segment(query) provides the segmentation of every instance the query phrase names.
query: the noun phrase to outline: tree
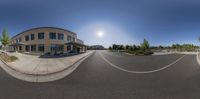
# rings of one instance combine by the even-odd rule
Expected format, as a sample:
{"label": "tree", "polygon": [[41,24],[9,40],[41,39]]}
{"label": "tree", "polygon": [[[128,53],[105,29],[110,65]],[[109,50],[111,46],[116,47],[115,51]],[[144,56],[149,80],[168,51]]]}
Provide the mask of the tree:
{"label": "tree", "polygon": [[[200,43],[200,36],[198,39]],[[200,47],[199,46],[199,48],[200,48]],[[199,51],[200,51],[200,50],[199,49]]]}
{"label": "tree", "polygon": [[120,47],[117,49],[121,50],[124,50],[124,46],[122,45],[117,46]]}
{"label": "tree", "polygon": [[128,50],[130,46],[128,44],[127,46],[126,44],[125,49]]}
{"label": "tree", "polygon": [[117,50],[117,45],[115,44],[113,44],[112,47],[113,50]]}
{"label": "tree", "polygon": [[132,47],[134,51],[138,49],[136,45],[133,45]]}
{"label": "tree", "polygon": [[198,39],[200,43],[200,36]]}
{"label": "tree", "polygon": [[3,47],[6,47],[9,43],[10,40],[9,35],[6,29],[4,27],[2,34],[2,36],[0,38],[1,44],[2,42]]}
{"label": "tree", "polygon": [[111,50],[112,50],[112,47],[110,45],[108,49]]}
{"label": "tree", "polygon": [[145,39],[144,39],[142,44],[141,45],[142,50],[146,50],[149,49],[149,44],[147,40]]}

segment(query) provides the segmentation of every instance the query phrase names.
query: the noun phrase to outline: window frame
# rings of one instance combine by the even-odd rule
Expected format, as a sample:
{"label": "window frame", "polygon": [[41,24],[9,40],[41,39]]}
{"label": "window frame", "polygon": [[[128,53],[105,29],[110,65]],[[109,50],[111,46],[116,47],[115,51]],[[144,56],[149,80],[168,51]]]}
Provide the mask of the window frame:
{"label": "window frame", "polygon": [[[38,40],[43,40],[45,37],[45,33],[44,32],[40,32],[39,34],[38,32]],[[43,34],[42,36],[40,35]]]}
{"label": "window frame", "polygon": [[35,40],[35,36],[36,35],[32,34],[30,36],[31,39],[29,40]]}
{"label": "window frame", "polygon": [[25,41],[29,41],[30,39],[29,35],[26,35],[25,37]]}
{"label": "window frame", "polygon": [[53,40],[57,39],[57,36],[55,32],[50,32],[49,35],[49,39]]}
{"label": "window frame", "polygon": [[67,41],[70,42],[72,41],[72,36],[71,35],[67,35]]}
{"label": "window frame", "polygon": [[58,37],[57,35],[58,39],[59,40],[64,40],[64,34],[62,33],[57,33]]}
{"label": "window frame", "polygon": [[[38,44],[38,52],[44,52],[45,50],[45,45],[43,44]],[[40,50],[40,47],[43,47],[43,50]]]}

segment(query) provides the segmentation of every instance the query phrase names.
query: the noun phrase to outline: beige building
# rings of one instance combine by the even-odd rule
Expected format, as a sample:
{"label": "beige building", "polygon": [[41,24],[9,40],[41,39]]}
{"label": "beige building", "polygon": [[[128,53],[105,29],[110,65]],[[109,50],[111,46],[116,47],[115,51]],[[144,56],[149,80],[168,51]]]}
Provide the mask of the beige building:
{"label": "beige building", "polygon": [[38,27],[40,28],[36,28],[30,29],[18,34],[11,38],[10,46],[9,47],[10,51],[24,52],[31,53],[42,53],[40,54],[49,53],[53,53],[58,52],[62,53],[77,52],[85,52],[87,49],[82,40],[80,40],[77,38],[77,34],[68,30],[60,28],[52,27]]}

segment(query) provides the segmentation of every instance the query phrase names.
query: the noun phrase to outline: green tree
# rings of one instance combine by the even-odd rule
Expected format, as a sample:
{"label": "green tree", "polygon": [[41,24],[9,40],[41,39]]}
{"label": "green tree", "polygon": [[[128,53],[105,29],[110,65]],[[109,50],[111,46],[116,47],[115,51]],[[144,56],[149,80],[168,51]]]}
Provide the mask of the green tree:
{"label": "green tree", "polygon": [[0,38],[1,44],[2,42],[3,47],[5,47],[9,44],[10,38],[9,39],[9,34],[5,28],[4,27],[2,34],[2,36]]}
{"label": "green tree", "polygon": [[132,47],[134,51],[138,49],[136,45],[133,45]]}
{"label": "green tree", "polygon": [[112,47],[110,45],[108,49],[111,50],[112,50]]}
{"label": "green tree", "polygon": [[129,50],[129,47],[131,46],[127,45],[125,47],[126,50]]}
{"label": "green tree", "polygon": [[117,50],[117,45],[115,44],[113,44],[112,47],[113,50]]}
{"label": "green tree", "polygon": [[149,44],[147,40],[145,39],[144,39],[142,44],[141,45],[142,50],[146,50],[149,49]]}
{"label": "green tree", "polygon": [[119,45],[119,49],[118,47],[119,50],[124,50],[124,46],[123,45]]}
{"label": "green tree", "polygon": [[200,36],[198,39],[200,43]]}
{"label": "green tree", "polygon": [[200,36],[198,39],[200,43]]}

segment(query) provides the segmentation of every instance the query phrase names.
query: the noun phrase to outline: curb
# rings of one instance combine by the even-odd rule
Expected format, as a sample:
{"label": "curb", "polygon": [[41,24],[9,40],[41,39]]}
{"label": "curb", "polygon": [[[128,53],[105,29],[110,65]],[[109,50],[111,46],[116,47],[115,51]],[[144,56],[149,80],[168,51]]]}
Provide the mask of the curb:
{"label": "curb", "polygon": [[91,55],[93,54],[93,52],[89,52],[89,54],[81,58],[77,61],[68,67],[62,70],[47,74],[29,74],[21,72],[13,68],[6,64],[6,62],[1,59],[0,58],[1,63],[0,61],[0,66],[9,74],[14,77],[21,80],[29,82],[49,82],[58,80],[63,78],[72,73],[81,63]]}

